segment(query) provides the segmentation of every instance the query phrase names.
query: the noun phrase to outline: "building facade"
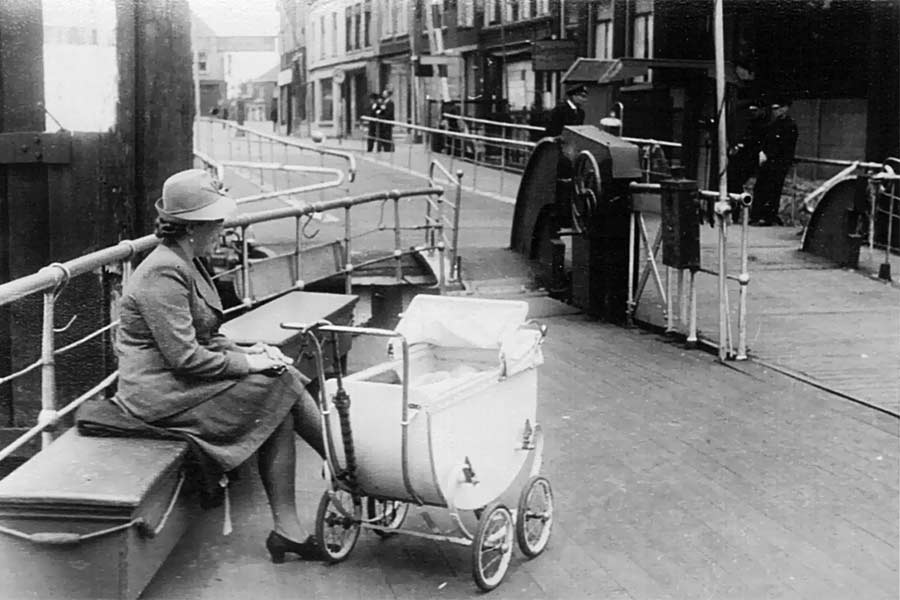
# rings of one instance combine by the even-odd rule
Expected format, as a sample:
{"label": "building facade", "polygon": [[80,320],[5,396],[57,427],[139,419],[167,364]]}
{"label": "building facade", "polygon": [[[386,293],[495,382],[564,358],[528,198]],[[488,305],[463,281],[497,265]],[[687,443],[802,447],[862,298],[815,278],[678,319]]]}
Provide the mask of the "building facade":
{"label": "building facade", "polygon": [[200,115],[209,115],[213,109],[222,107],[226,101],[227,87],[225,76],[225,54],[219,47],[219,41],[215,32],[196,14],[191,13],[191,44],[194,57],[195,80],[199,99],[198,106]]}

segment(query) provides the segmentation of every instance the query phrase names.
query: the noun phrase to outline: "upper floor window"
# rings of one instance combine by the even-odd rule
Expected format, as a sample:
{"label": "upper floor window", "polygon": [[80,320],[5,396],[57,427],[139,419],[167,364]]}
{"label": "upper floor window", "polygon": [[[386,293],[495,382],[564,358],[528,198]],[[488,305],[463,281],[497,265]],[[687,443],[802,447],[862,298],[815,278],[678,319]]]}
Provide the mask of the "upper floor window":
{"label": "upper floor window", "polygon": [[371,2],[368,0],[365,3],[363,11],[363,29],[362,42],[364,47],[368,47],[371,46],[371,40],[370,33],[372,17],[372,11]]}
{"label": "upper floor window", "polygon": [[499,23],[501,19],[501,13],[503,0],[486,0],[486,4],[484,16],[484,25],[487,26],[494,24]]}
{"label": "upper floor window", "polygon": [[362,8],[360,4],[356,4],[353,8],[353,45],[355,49],[360,49],[362,46],[361,42],[362,34]]}
{"label": "upper floor window", "polygon": [[601,59],[612,59],[613,38],[612,20],[601,20],[596,22],[595,29],[595,57]]}
{"label": "upper floor window", "polygon": [[[653,58],[653,13],[636,14],[633,23],[633,36],[632,55],[636,58]],[[635,82],[646,82],[651,80],[652,72],[648,72],[648,76],[635,77]]]}
{"label": "upper floor window", "polygon": [[460,27],[473,27],[475,20],[475,0],[458,0],[457,7],[457,25]]}
{"label": "upper floor window", "polygon": [[331,12],[331,52],[332,56],[338,56],[338,17],[337,12]]}
{"label": "upper floor window", "polygon": [[208,69],[208,56],[207,52],[203,51],[199,51],[197,54],[197,65],[199,73],[206,73]]}
{"label": "upper floor window", "polygon": [[550,0],[537,0],[535,10],[535,16],[545,16],[550,14]]}
{"label": "upper floor window", "polygon": [[320,17],[320,26],[319,47],[320,51],[319,56],[320,59],[324,59],[326,56],[326,45],[327,37],[326,32],[325,17],[324,15]]}
{"label": "upper floor window", "polygon": [[348,6],[345,9],[345,52],[351,51],[354,47],[353,42],[353,24],[352,7]]}

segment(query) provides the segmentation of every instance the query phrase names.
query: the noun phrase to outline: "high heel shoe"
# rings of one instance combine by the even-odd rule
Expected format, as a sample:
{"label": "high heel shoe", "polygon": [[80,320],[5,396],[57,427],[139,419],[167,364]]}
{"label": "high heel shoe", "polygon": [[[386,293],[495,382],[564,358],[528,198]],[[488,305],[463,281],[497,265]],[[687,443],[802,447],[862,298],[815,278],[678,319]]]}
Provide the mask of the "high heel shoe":
{"label": "high heel shoe", "polygon": [[323,558],[316,539],[313,535],[308,536],[303,542],[297,542],[289,539],[273,530],[268,536],[265,544],[273,563],[279,564],[285,562],[285,554],[289,552],[295,554],[302,560],[320,560]]}

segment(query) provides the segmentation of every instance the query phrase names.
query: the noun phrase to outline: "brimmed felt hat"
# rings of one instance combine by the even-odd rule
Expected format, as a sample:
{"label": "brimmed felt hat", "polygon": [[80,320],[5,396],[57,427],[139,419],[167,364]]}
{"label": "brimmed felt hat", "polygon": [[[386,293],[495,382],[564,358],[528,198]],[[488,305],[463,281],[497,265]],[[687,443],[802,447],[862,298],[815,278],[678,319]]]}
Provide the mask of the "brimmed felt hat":
{"label": "brimmed felt hat", "polygon": [[161,198],[155,204],[160,217],[183,221],[213,221],[224,220],[236,211],[236,201],[222,192],[220,182],[207,171],[200,169],[189,169],[174,174],[165,181]]}

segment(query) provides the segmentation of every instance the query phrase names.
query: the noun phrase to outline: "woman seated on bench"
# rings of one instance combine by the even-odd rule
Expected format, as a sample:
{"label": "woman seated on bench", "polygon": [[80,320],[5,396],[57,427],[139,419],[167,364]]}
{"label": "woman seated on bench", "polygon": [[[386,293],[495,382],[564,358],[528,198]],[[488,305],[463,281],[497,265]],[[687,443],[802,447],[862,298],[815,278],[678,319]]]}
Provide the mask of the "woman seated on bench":
{"label": "woman seated on bench", "polygon": [[323,456],[320,418],[314,400],[305,389],[308,381],[277,348],[262,345],[239,347],[217,331],[223,318],[222,304],[212,280],[199,258],[211,252],[220,236],[225,218],[234,213],[237,204],[221,191],[221,186],[208,172],[194,168],[174,174],[164,183],[162,197],[157,202],[156,235],[163,241],[138,265],[122,291],[117,346],[119,365],[117,404],[144,422],[190,436],[202,450],[227,473],[258,451],[259,470],[274,518],[274,528],[265,542],[273,562],[282,562],[287,551],[306,559],[320,558],[313,536],[306,537],[295,506],[295,458],[294,431]]}

